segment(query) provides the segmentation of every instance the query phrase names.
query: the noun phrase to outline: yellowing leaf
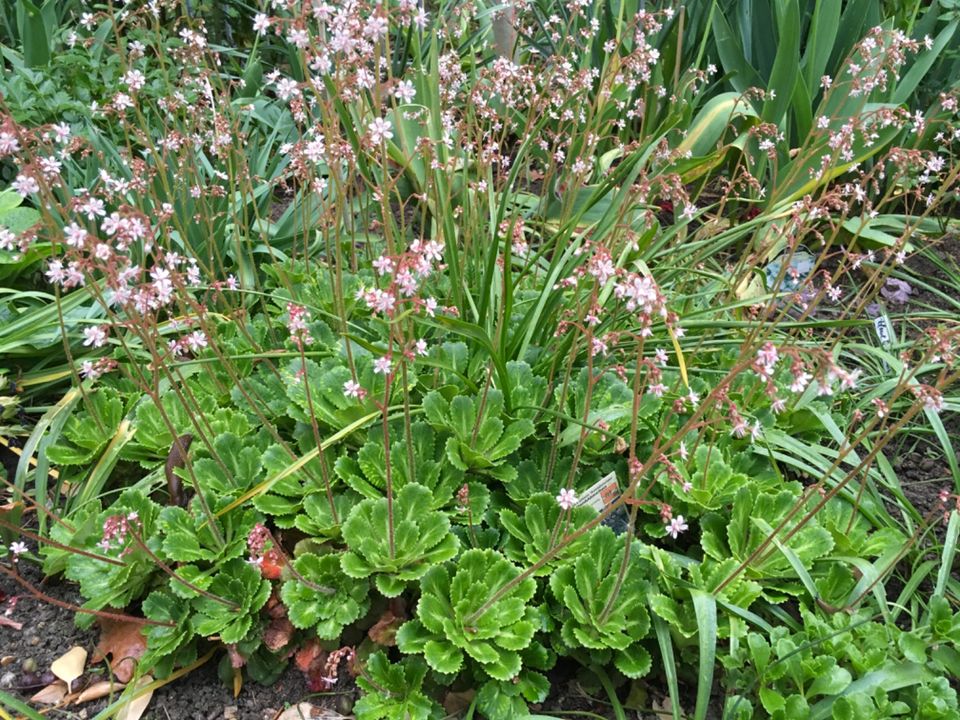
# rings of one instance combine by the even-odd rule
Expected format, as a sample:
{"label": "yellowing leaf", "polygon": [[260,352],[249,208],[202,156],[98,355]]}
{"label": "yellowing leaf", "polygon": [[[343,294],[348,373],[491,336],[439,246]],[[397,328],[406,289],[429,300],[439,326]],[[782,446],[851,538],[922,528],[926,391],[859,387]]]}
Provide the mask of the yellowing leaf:
{"label": "yellowing leaf", "polygon": [[52,663],[50,670],[57,677],[65,682],[69,691],[72,682],[78,678],[83,674],[87,657],[87,651],[83,648],[79,646],[75,646],[70,650]]}
{"label": "yellowing leaf", "polygon": [[[116,720],[139,720],[146,710],[152,698],[153,690],[150,690],[137,695],[131,700],[120,710],[116,716]],[[138,692],[145,686],[153,682],[153,678],[148,675],[139,679],[136,687]]]}
{"label": "yellowing leaf", "polygon": [[84,689],[74,700],[74,704],[79,704],[99,699],[118,692],[124,688],[124,684],[115,682],[105,681],[100,681]]}

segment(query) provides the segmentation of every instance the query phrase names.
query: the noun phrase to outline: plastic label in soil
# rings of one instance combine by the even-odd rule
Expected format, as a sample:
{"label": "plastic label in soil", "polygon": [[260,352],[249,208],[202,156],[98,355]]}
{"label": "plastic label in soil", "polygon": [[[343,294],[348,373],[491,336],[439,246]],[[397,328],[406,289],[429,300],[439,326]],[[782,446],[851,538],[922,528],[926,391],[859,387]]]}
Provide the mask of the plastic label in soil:
{"label": "plastic label in soil", "polygon": [[[603,511],[618,500],[621,494],[620,488],[615,472],[611,472],[587,489],[577,501],[577,506],[590,506],[599,512]],[[628,516],[624,506],[620,506],[605,519],[602,523],[612,528],[618,534],[625,532],[628,525]]]}

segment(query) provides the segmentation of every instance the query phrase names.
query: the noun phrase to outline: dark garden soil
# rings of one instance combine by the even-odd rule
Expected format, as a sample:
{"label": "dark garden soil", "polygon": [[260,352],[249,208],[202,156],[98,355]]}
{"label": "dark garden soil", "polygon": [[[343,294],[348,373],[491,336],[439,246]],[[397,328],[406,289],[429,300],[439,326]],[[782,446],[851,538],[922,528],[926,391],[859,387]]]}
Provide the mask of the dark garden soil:
{"label": "dark garden soil", "polygon": [[[98,629],[80,630],[74,625],[74,612],[30,596],[24,589],[9,578],[0,578],[0,596],[18,598],[9,619],[23,624],[22,630],[0,625],[0,688],[26,699],[54,679],[48,672],[51,663],[75,646],[84,647],[91,655],[98,640]],[[271,686],[247,685],[236,699],[217,675],[217,664],[223,653],[219,652],[209,662],[192,672],[155,691],[144,720],[272,720],[288,703],[295,704],[310,697],[303,675],[292,666]],[[91,718],[109,703],[105,699],[58,710],[52,717],[69,718]],[[82,602],[73,586],[59,582],[51,585],[39,584],[37,588],[54,599],[70,603]],[[88,668],[89,672],[79,683],[107,679],[106,662]],[[39,571],[23,562],[24,577],[35,583],[40,579]],[[317,699],[311,699],[314,704],[322,705]]]}
{"label": "dark garden soil", "polygon": [[[953,489],[953,480],[950,468],[943,459],[939,444],[935,437],[930,437],[928,442],[916,443],[914,438],[904,438],[903,442],[893,444],[887,454],[899,478],[904,494],[922,515],[927,515],[939,507],[938,496],[942,488]],[[907,263],[908,270],[941,292],[951,297],[956,292],[947,275],[935,264],[921,255],[915,255]],[[923,318],[923,309],[952,310],[940,295],[924,288],[915,287],[905,312],[916,312],[915,322],[918,332],[936,324]],[[960,235],[947,235],[934,249],[945,262],[960,271]],[[948,435],[955,444],[960,444],[960,416],[956,413],[944,413],[941,418]]]}

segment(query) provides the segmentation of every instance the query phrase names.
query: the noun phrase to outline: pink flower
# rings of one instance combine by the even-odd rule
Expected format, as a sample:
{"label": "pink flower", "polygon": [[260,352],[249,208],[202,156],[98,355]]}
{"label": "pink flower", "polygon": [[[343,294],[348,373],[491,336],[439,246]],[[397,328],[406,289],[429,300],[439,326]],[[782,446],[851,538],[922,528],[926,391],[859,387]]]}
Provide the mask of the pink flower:
{"label": "pink flower", "polygon": [[107,332],[104,325],[86,327],[83,332],[85,339],[83,343],[84,346],[92,346],[96,348],[102,347],[105,343],[107,339]]}
{"label": "pink flower", "polygon": [[383,356],[374,361],[374,372],[378,374],[382,374],[386,375],[390,373],[392,365],[392,362],[389,356]]}
{"label": "pink flower", "polygon": [[302,349],[304,344],[312,344],[313,340],[308,327],[307,322],[310,318],[310,313],[305,307],[288,302],[287,308],[289,316],[287,325],[291,338],[297,347]]}
{"label": "pink flower", "polygon": [[373,267],[377,270],[379,275],[382,276],[392,273],[394,269],[394,262],[388,257],[382,255],[373,262]]}
{"label": "pink flower", "polygon": [[347,397],[351,397],[361,399],[367,394],[365,390],[357,381],[349,380],[344,383],[343,388],[344,395]]}
{"label": "pink flower", "polygon": [[571,489],[561,489],[559,493],[556,497],[556,499],[562,510],[569,510],[577,504],[577,496],[575,490]]}
{"label": "pink flower", "polygon": [[376,118],[368,125],[368,129],[370,140],[375,144],[379,144],[386,140],[394,138],[390,122],[382,118]]}
{"label": "pink flower", "polygon": [[665,527],[666,533],[675,539],[683,532],[688,529],[688,525],[682,515],[678,515],[667,522]]}
{"label": "pink flower", "polygon": [[262,13],[255,14],[253,25],[253,30],[259,35],[264,35],[270,27],[271,23],[269,17]]}

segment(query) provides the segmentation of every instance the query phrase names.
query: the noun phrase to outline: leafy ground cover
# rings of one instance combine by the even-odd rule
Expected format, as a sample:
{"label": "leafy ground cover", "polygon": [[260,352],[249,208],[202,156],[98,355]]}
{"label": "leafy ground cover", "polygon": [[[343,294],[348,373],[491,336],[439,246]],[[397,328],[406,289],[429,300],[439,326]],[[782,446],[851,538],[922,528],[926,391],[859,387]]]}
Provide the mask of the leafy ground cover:
{"label": "leafy ground cover", "polygon": [[[503,5],[398,2],[131,3],[118,6],[20,0],[5,17],[0,114],[0,367],[3,434],[17,451],[4,480],[0,574],[15,593],[4,632],[16,632],[17,604],[43,600],[75,613],[79,648],[8,686],[44,685],[40,696],[0,693],[1,712],[35,718],[41,702],[63,710],[96,681],[104,694],[96,718],[142,716],[148,694],[204,665],[237,694],[296,676],[333,711],[363,719],[510,718],[566,713],[623,718],[656,709],[673,718],[958,718],[960,590],[953,572],[960,522],[956,440],[958,91],[957,12],[951,3],[892,5],[854,0],[663,4],[530,1]],[[588,710],[570,703],[570,684],[596,700]],[[49,593],[39,575],[64,583]]]}

